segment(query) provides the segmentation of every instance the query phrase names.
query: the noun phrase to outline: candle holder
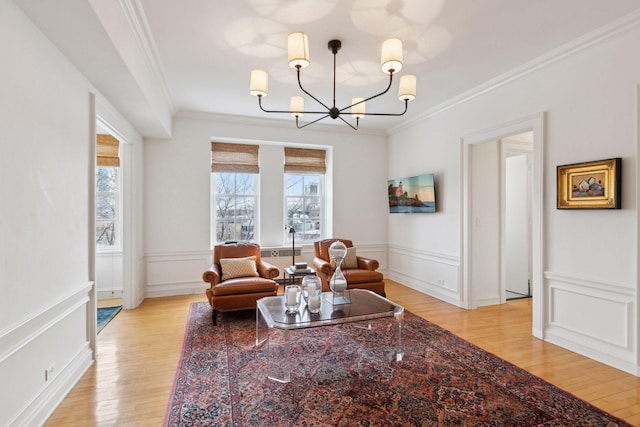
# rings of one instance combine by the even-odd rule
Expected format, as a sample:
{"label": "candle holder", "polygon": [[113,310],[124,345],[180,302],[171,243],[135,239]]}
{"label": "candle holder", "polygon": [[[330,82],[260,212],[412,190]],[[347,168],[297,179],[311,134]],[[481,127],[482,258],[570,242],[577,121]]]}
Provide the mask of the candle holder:
{"label": "candle holder", "polygon": [[297,285],[286,285],[284,293],[286,313],[291,314],[297,313],[300,305],[301,299],[301,287]]}
{"label": "candle holder", "polygon": [[319,313],[321,309],[321,304],[322,288],[320,279],[314,275],[308,275],[303,277],[302,284],[302,292],[303,298],[306,304],[309,311],[314,314]]}

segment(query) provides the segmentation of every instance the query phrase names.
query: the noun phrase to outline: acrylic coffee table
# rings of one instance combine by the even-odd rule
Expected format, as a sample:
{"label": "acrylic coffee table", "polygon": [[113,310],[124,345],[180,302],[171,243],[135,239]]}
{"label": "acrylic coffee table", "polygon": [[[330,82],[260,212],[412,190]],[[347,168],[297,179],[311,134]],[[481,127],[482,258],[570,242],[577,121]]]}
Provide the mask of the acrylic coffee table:
{"label": "acrylic coffee table", "polygon": [[395,322],[394,328],[395,333],[389,338],[394,348],[396,362],[403,359],[402,336],[402,329],[404,308],[381,296],[368,290],[354,289],[345,292],[350,300],[350,304],[333,305],[329,302],[331,293],[324,293],[321,311],[316,314],[311,314],[303,302],[297,313],[293,314],[286,314],[283,296],[266,297],[257,301],[256,320],[256,346],[260,346],[267,340],[268,352],[268,378],[285,383],[290,381],[291,367],[292,363],[290,356],[290,334],[299,329],[318,327],[348,323],[361,322],[364,328],[371,329],[372,320],[394,316]]}

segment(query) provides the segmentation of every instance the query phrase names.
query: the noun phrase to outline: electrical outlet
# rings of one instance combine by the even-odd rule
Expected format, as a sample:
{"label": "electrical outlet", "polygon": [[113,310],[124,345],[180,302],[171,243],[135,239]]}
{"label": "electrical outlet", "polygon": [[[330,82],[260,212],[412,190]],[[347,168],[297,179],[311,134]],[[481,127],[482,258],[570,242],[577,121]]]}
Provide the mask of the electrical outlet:
{"label": "electrical outlet", "polygon": [[271,257],[279,257],[279,250],[271,250]]}
{"label": "electrical outlet", "polygon": [[45,381],[48,381],[52,379],[54,374],[56,371],[56,365],[54,362],[49,368],[45,370]]}

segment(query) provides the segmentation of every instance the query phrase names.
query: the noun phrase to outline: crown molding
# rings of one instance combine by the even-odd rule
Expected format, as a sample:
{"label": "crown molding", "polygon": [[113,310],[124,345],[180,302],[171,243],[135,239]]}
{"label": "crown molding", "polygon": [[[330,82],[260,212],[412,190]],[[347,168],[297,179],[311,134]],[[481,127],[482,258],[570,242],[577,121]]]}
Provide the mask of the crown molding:
{"label": "crown molding", "polygon": [[576,54],[588,48],[603,42],[640,24],[640,9],[639,9],[586,34],[560,46],[540,56],[458,95],[428,110],[414,118],[390,128],[387,133],[391,134],[415,125],[449,110],[533,73],[538,70]]}
{"label": "crown molding", "polygon": [[126,19],[132,34],[143,53],[147,63],[153,75],[156,77],[165,102],[168,109],[173,116],[177,109],[174,103],[171,95],[162,63],[159,57],[158,50],[140,0],[119,0],[120,7]]}
{"label": "crown molding", "polygon": [[[270,118],[249,116],[243,116],[220,113],[193,111],[179,111],[174,115],[174,119],[179,118],[209,121],[223,121],[226,123],[238,124],[250,126],[261,126],[300,132],[305,132],[305,130],[299,130],[295,126],[295,122],[285,119]],[[387,136],[387,131],[383,129],[365,129],[361,128],[355,131],[346,126],[317,123],[319,124],[314,124],[314,129],[306,130],[307,132],[316,131],[335,134],[354,134],[378,136]]]}

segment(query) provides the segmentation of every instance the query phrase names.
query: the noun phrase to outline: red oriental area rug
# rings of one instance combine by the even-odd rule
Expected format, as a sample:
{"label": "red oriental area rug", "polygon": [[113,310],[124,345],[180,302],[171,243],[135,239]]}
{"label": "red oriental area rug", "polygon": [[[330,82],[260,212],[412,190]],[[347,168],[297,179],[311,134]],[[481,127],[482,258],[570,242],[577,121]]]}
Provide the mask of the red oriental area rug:
{"label": "red oriental area rug", "polygon": [[393,325],[392,319],[379,319],[369,331],[349,324],[300,330],[293,332],[291,351],[295,366],[291,373],[291,382],[284,384],[266,379],[267,345],[255,348],[255,312],[249,311],[224,314],[224,321],[213,327],[208,302],[191,304],[182,354],[165,420],[167,426],[505,426],[624,426],[628,424],[431,323],[406,311],[403,335],[405,357],[403,361],[395,363],[388,341]]}

